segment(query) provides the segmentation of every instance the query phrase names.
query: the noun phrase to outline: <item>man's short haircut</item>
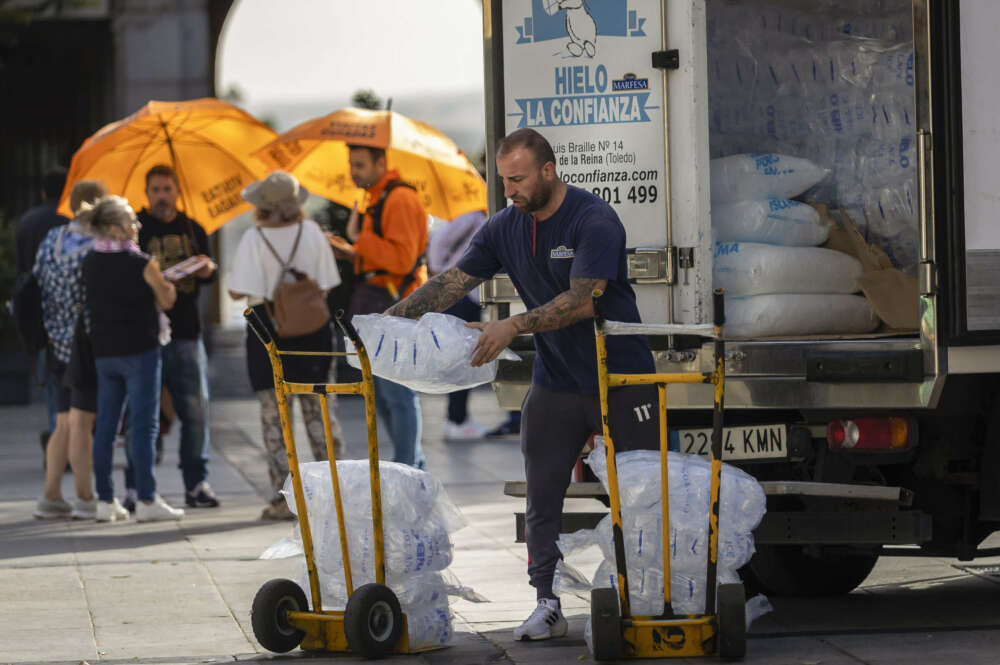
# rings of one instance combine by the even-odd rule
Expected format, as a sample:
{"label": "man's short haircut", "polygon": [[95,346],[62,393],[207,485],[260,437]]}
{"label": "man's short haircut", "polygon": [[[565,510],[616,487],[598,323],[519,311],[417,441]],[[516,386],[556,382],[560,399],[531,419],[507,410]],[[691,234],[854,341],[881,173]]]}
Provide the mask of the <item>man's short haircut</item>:
{"label": "man's short haircut", "polygon": [[377,162],[380,157],[385,159],[386,155],[386,151],[384,149],[371,146],[354,144],[348,144],[348,152],[356,150],[365,150],[369,152],[372,162]]}
{"label": "man's short haircut", "polygon": [[539,132],[529,128],[522,128],[516,130],[499,141],[497,149],[497,156],[501,157],[508,154],[514,150],[520,148],[528,150],[535,158],[537,166],[541,166],[548,162],[555,164],[555,157],[551,145]]}
{"label": "man's short haircut", "polygon": [[42,177],[42,188],[48,201],[57,201],[61,196],[66,184],[67,176],[67,170],[61,167],[53,167],[45,172]]}
{"label": "man's short haircut", "polygon": [[104,183],[98,180],[83,180],[76,183],[71,190],[69,202],[71,211],[75,216],[79,213],[82,203],[92,204],[103,197],[109,194],[108,190]]}
{"label": "man's short haircut", "polygon": [[146,175],[146,186],[148,189],[150,181],[153,177],[160,176],[170,177],[178,188],[180,187],[178,175],[173,167],[165,164],[159,164],[150,168]]}

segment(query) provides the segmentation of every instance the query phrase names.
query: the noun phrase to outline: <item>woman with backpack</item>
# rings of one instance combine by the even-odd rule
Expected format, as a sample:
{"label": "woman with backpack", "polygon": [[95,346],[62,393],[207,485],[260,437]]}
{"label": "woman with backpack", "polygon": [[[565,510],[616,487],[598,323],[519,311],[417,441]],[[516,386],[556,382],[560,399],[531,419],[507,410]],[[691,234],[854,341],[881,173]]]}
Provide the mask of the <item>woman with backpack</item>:
{"label": "woman with backpack", "polygon": [[[76,425],[88,421],[93,425],[93,415],[96,411],[96,385],[88,390],[73,387],[67,375],[78,333],[87,335],[89,327],[82,275],[83,262],[93,243],[93,238],[77,217],[68,224],[50,230],[39,247],[33,271],[40,288],[43,323],[50,344],[46,347],[48,373],[57,390],[57,420],[46,450],[46,475],[43,496],[38,500],[33,515],[39,519],[64,518],[95,519],[96,505],[92,484],[92,455],[89,431],[84,434]],[[94,180],[84,180],[75,184],[70,195],[70,206],[75,216],[85,204],[91,204],[108,193],[102,182]],[[61,481],[68,460],[74,476],[76,499],[71,505],[62,498]]]}
{"label": "woman with backpack", "polygon": [[[310,195],[291,174],[276,170],[265,179],[251,184],[242,193],[243,199],[255,206],[255,227],[245,232],[237,249],[227,281],[230,294],[234,299],[245,298],[283,350],[329,352],[335,350],[325,294],[341,282],[333,255],[319,225],[305,217],[302,205]],[[248,327],[246,341],[248,371],[251,384],[260,402],[263,439],[268,453],[268,468],[273,494],[260,519],[295,519],[280,492],[289,470],[270,361],[264,346]],[[291,382],[326,383],[330,378],[331,356],[283,356],[284,379]],[[316,396],[298,395],[314,460],[328,460],[320,403]],[[340,423],[330,414],[335,454],[339,457],[343,450]]]}

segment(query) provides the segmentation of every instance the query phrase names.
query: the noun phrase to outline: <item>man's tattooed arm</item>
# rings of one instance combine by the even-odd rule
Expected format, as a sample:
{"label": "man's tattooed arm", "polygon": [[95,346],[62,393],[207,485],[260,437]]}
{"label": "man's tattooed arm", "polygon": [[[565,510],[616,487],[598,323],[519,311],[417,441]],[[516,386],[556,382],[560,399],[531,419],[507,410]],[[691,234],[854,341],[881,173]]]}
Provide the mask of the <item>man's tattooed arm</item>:
{"label": "man's tattooed arm", "polygon": [[535,333],[556,330],[593,316],[592,294],[595,289],[603,290],[606,286],[607,279],[570,279],[570,288],[543,305],[524,313],[505,319],[483,323],[470,323],[466,325],[482,330],[471,360],[471,365],[477,367],[496,359],[499,355],[513,340],[519,333]]}
{"label": "man's tattooed arm", "polygon": [[570,280],[570,288],[543,305],[511,318],[519,333],[532,333],[556,330],[593,316],[593,308],[592,295],[595,290],[603,290],[607,284],[607,279],[574,278]]}
{"label": "man's tattooed arm", "polygon": [[418,318],[428,312],[439,312],[448,308],[485,280],[481,278],[469,275],[454,267],[435,276],[415,291],[411,295],[387,309],[384,314],[414,319]]}

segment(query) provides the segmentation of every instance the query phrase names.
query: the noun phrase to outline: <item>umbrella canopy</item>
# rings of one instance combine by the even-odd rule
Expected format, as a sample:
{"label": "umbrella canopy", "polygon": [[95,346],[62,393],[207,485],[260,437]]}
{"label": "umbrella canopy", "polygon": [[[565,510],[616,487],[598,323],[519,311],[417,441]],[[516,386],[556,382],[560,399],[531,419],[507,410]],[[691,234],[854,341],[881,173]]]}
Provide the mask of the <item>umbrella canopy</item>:
{"label": "umbrella canopy", "polygon": [[179,208],[211,233],[233,217],[252,208],[240,196],[241,190],[252,182],[265,177],[270,171],[250,153],[275,138],[274,131],[237,107],[213,98],[176,102],[151,101],[128,117],[105,126],[85,141],[73,157],[66,186],[60,201],[60,212],[71,217],[68,204],[69,194],[74,184],[82,179],[100,179],[112,193],[123,195],[136,210],[146,205],[145,173],[156,164],[168,164],[177,171],[180,187]]}
{"label": "umbrella canopy", "polygon": [[365,191],[355,187],[350,175],[347,144],[357,144],[385,149],[388,167],[399,171],[402,178],[416,188],[427,211],[433,216],[449,220],[466,213],[486,209],[486,184],[464,153],[444,134],[428,124],[408,118],[396,112],[348,108],[304,123],[284,133],[254,154],[274,169],[290,171],[312,192],[348,207],[356,201],[363,207]]}

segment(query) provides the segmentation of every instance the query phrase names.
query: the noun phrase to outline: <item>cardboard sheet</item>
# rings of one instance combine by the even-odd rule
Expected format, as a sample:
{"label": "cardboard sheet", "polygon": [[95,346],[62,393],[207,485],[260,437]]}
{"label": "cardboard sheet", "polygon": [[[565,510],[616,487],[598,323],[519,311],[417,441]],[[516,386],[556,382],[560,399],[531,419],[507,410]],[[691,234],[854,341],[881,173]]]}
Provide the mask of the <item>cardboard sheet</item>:
{"label": "cardboard sheet", "polygon": [[825,205],[815,205],[823,220],[832,225],[829,238],[824,247],[844,252],[858,259],[865,270],[857,282],[859,287],[884,325],[880,332],[898,332],[914,331],[919,328],[919,304],[917,280],[894,267],[888,256],[879,248],[866,242],[856,226],[842,208],[835,217],[831,215]]}

